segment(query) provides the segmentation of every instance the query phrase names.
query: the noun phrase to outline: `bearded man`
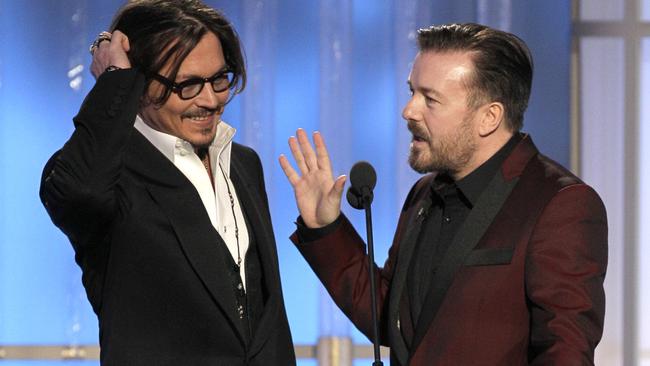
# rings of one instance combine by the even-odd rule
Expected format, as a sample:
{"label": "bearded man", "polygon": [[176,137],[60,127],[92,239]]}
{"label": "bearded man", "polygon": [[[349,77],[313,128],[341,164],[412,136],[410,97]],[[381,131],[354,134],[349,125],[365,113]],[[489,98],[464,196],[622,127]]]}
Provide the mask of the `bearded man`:
{"label": "bearded man", "polygon": [[[391,348],[391,365],[593,365],[594,350],[602,335],[605,304],[603,285],[607,262],[607,226],[605,209],[597,193],[568,170],[538,152],[530,136],[520,132],[531,89],[533,71],[531,54],[522,40],[511,34],[475,24],[450,24],[419,30],[418,50],[409,79],[411,97],[402,114],[412,135],[409,163],[414,170],[426,174],[413,186],[404,204],[384,268],[373,267],[378,283],[378,303],[381,343]],[[315,150],[302,129],[288,140],[298,171],[281,155],[280,163],[294,191],[300,215],[292,239],[340,308],[362,332],[371,338],[372,324],[368,266],[363,241],[339,209],[346,176],[334,178],[324,141],[317,132],[313,137]]]}

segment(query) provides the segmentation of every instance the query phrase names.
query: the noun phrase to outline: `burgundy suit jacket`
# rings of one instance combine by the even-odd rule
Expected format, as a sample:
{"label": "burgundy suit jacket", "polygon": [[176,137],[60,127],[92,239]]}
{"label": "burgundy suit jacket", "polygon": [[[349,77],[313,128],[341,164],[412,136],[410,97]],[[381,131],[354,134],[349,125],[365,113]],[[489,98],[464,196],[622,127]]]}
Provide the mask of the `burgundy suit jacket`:
{"label": "burgundy suit jacket", "polygon": [[[525,136],[515,148],[479,199],[456,236],[434,277],[419,320],[415,327],[403,324],[409,313],[404,304],[406,276],[423,219],[430,203],[426,196],[434,175],[426,175],[414,185],[405,202],[384,268],[374,268],[379,282],[378,303],[382,343],[391,348],[391,364],[396,365],[587,365],[593,364],[594,350],[602,335],[605,301],[603,286],[607,262],[607,227],[605,207],[596,192],[564,168],[539,153],[529,136]],[[368,271],[363,241],[344,216],[341,224],[332,232],[314,241],[304,242],[295,232],[292,239],[339,306],[355,325],[370,338],[372,334]],[[413,343],[408,348],[402,335],[408,331]]]}

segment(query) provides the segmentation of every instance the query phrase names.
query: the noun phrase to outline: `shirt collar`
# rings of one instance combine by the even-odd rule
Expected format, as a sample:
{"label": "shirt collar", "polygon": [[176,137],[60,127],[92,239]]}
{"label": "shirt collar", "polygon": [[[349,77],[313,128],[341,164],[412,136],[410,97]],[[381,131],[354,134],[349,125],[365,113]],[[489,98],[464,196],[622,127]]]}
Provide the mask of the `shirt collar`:
{"label": "shirt collar", "polygon": [[[155,130],[144,122],[138,114],[135,121],[134,127],[141,133],[169,160],[174,163],[177,155],[184,156],[188,154],[195,154],[192,146],[189,142],[175,136]],[[217,160],[225,173],[229,178],[230,172],[230,167],[232,140],[237,130],[222,120],[217,125],[217,129],[215,137],[209,147],[210,159],[215,170],[216,166]]]}
{"label": "shirt collar", "polygon": [[502,164],[522,138],[520,133],[515,133],[504,146],[499,149],[496,153],[480,166],[468,175],[456,182],[458,188],[473,206],[485,188],[499,170]]}
{"label": "shirt collar", "polygon": [[452,178],[447,174],[438,175],[435,179],[432,187],[435,194],[441,197],[455,192],[459,194],[469,207],[473,207],[481,194],[490,181],[499,170],[502,164],[522,138],[521,133],[515,133],[504,146],[499,149],[496,153],[476,169],[469,174],[458,181],[454,182]]}

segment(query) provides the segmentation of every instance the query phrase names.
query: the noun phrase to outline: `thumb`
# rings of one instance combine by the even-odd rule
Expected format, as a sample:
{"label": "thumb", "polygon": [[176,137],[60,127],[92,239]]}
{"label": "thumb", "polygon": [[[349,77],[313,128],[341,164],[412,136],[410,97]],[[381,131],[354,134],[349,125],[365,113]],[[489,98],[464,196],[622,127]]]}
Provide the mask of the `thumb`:
{"label": "thumb", "polygon": [[130,42],[128,36],[122,32],[118,30],[114,30],[111,40],[115,43],[118,48],[121,51],[125,53],[130,51]]}
{"label": "thumb", "polygon": [[332,192],[339,200],[342,195],[347,177],[346,175],[342,175],[338,177],[334,183],[333,190],[332,188]]}
{"label": "thumb", "polygon": [[125,52],[129,52],[130,48],[130,43],[128,37],[124,36],[121,41],[121,45],[123,49]]}

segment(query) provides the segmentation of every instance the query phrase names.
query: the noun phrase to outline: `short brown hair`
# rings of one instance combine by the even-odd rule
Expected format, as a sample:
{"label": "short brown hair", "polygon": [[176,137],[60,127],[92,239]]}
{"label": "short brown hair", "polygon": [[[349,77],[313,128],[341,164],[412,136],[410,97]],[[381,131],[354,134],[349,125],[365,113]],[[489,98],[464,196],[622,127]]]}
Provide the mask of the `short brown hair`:
{"label": "short brown hair", "polygon": [[[110,31],[119,30],[129,38],[130,48],[128,55],[131,64],[146,75],[159,72],[167,63],[171,62],[171,73],[165,77],[174,80],[182,62],[208,31],[214,33],[221,43],[227,68],[234,73],[231,96],[242,92],[246,83],[246,75],[244,55],[235,29],[222,13],[204,4],[199,0],[132,0],[123,6],[114,17]],[[169,88],[164,88],[162,94],[151,101],[156,104],[163,104],[171,94]],[[147,87],[152,80],[148,78]]]}
{"label": "short brown hair", "polygon": [[470,107],[476,107],[482,103],[496,101],[504,104],[507,125],[511,131],[519,131],[523,125],[523,116],[528,104],[532,84],[533,66],[532,56],[526,44],[518,36],[479,24],[467,23],[465,24],[452,24],[432,26],[418,31],[418,46],[421,51],[464,51],[472,53],[472,58],[475,68],[472,80],[468,80],[470,91],[469,101]]}

